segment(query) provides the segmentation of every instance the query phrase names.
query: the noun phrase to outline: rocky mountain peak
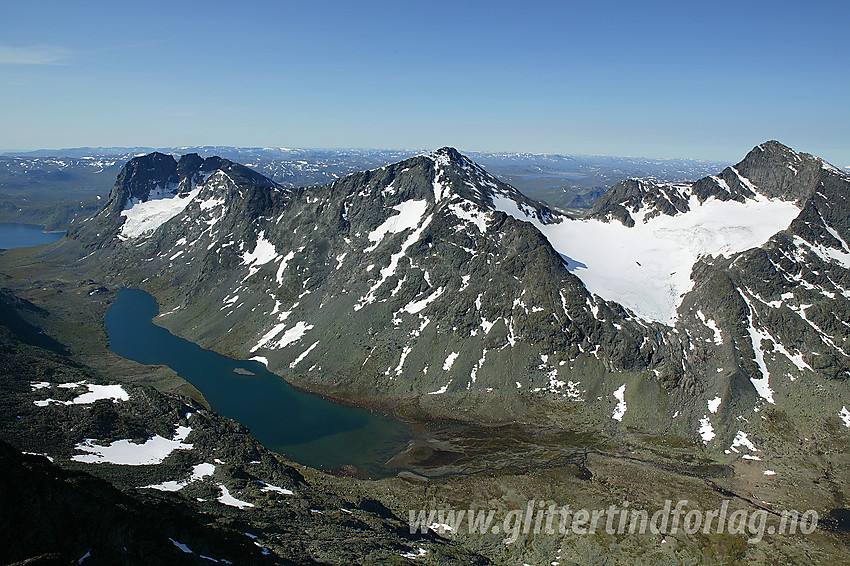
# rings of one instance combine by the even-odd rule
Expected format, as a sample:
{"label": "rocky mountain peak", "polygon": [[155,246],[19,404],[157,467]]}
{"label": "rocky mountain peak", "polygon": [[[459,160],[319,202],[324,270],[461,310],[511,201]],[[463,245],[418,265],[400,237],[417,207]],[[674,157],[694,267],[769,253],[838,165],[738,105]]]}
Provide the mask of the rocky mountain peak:
{"label": "rocky mountain peak", "polygon": [[178,162],[170,155],[155,152],[150,154],[134,158],[127,163],[118,178],[112,195],[120,204],[122,208],[160,198],[169,198],[174,195],[185,196],[191,191],[201,185],[218,171],[222,171],[226,175],[229,184],[234,187],[244,185],[277,189],[278,185],[266,177],[242,165],[217,156],[204,159],[196,153],[184,154]]}
{"label": "rocky mountain peak", "polygon": [[472,161],[463,155],[456,149],[448,146],[447,146],[434,151],[428,155],[429,158],[436,162],[446,166],[451,165],[463,167],[470,167],[476,165]]}
{"label": "rocky mountain peak", "polygon": [[661,214],[672,216],[680,212],[685,212],[689,210],[689,194],[684,185],[661,185],[653,182],[640,179],[628,179],[618,183],[598,199],[586,216],[607,221],[616,220],[629,227],[635,226],[635,221],[630,213],[637,213],[640,209],[648,206],[652,210],[647,216],[652,217]]}
{"label": "rocky mountain peak", "polygon": [[190,153],[182,156],[178,162],[176,170],[178,178],[183,179],[190,178],[197,173],[205,162],[206,161],[196,153]]}
{"label": "rocky mountain peak", "polygon": [[[463,201],[468,201],[484,211],[497,210],[528,219],[532,218],[544,223],[557,221],[555,213],[544,203],[529,198],[514,187],[496,178],[476,163],[453,148],[445,147],[425,156],[434,164],[433,183],[435,200],[438,202],[450,195],[454,198],[450,201],[456,205]],[[461,197],[459,202],[455,197]]]}
{"label": "rocky mountain peak", "polygon": [[208,208],[214,204],[235,201],[243,202],[239,212],[247,218],[253,218],[266,213],[275,207],[277,202],[285,202],[291,191],[276,195],[282,189],[270,179],[244,166],[219,157],[202,158],[196,153],[184,154],[178,162],[172,155],[155,152],[131,159],[121,171],[104,207],[91,218],[78,221],[69,229],[69,236],[80,239],[88,246],[95,246],[116,237],[122,240],[141,236],[148,237],[162,225],[181,212],[193,201],[198,201],[197,206]]}
{"label": "rocky mountain peak", "polygon": [[[427,208],[429,214],[447,209],[465,221],[474,217],[480,225],[485,214],[495,210],[516,211],[524,218],[533,217],[542,222],[551,222],[555,214],[544,203],[528,198],[518,190],[495,177],[454,148],[444,147],[437,150],[375,169],[351,174],[336,180],[330,185],[334,194],[342,199],[340,218],[347,222],[365,210],[371,211],[365,216],[370,219],[364,228],[370,229],[397,213],[391,211],[406,202],[419,202]],[[309,198],[313,188],[299,189]]]}
{"label": "rocky mountain peak", "polygon": [[131,199],[143,202],[148,200],[152,191],[156,191],[158,187],[163,189],[170,185],[174,185],[178,182],[177,171],[177,163],[173,156],[157,152],[154,152],[146,155],[135,157],[126,164],[119,175],[114,188],[112,196],[121,196],[123,201]]}
{"label": "rocky mountain peak", "polygon": [[773,140],[759,145],[752,149],[743,160],[734,167],[737,172],[748,179],[758,188],[758,192],[768,197],[800,202],[811,196],[818,184],[823,166],[822,160],[809,154],[797,152],[777,141]]}
{"label": "rocky mountain peak", "polygon": [[808,154],[798,152],[776,140],[770,140],[754,147],[738,165],[744,168],[748,168],[757,166],[768,167],[785,167],[790,163],[796,163],[802,161],[804,156],[813,157]]}
{"label": "rocky mountain peak", "polygon": [[815,191],[825,170],[836,170],[816,157],[795,151],[777,141],[769,141],[755,147],[741,162],[722,171],[690,183],[658,183],[650,180],[632,179],[621,181],[600,197],[588,213],[588,217],[606,221],[616,220],[629,227],[634,226],[636,221],[647,222],[660,215],[674,216],[681,213],[685,213],[713,198],[719,201],[736,201],[742,203],[762,199],[775,199],[794,202],[801,206]]}

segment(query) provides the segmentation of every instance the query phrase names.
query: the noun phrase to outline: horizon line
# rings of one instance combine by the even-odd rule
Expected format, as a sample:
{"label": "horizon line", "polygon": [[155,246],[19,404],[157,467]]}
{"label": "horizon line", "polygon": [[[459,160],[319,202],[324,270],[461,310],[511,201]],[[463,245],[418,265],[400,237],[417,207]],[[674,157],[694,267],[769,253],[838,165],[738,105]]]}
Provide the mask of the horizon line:
{"label": "horizon line", "polygon": [[[141,145],[137,146],[98,146],[85,145],[57,148],[13,149],[0,148],[0,156],[10,157],[39,152],[61,152],[90,149],[95,150],[129,150],[147,150],[165,152],[180,153],[174,150],[191,150],[209,148],[215,148],[249,150],[310,151],[341,151],[346,150],[391,152],[419,152],[426,153],[440,149],[349,146],[326,146],[302,147],[268,146],[212,145],[156,146]],[[498,151],[492,150],[465,149],[460,153],[506,155],[523,155],[557,157],[612,158],[635,159],[669,161],[683,160],[723,164],[733,162],[726,160],[681,156],[667,157],[657,157],[638,155],[595,154],[573,153],[541,152],[509,150]],[[58,153],[54,155],[43,157],[67,157]],[[442,147],[457,147],[449,145],[443,145]]]}

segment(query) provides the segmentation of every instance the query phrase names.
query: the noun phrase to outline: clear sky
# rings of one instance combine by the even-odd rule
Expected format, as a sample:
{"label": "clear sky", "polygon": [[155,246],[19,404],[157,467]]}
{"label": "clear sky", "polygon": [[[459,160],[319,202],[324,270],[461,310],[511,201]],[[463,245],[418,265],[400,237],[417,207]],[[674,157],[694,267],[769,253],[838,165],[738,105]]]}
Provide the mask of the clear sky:
{"label": "clear sky", "polygon": [[0,5],[0,147],[5,150],[86,146],[156,146],[210,145],[314,147],[432,148],[450,144],[461,149],[737,160],[758,143],[772,138],[845,167],[850,164],[850,6],[846,0],[650,2],[626,1],[498,2],[319,1],[165,2],[1,0]]}

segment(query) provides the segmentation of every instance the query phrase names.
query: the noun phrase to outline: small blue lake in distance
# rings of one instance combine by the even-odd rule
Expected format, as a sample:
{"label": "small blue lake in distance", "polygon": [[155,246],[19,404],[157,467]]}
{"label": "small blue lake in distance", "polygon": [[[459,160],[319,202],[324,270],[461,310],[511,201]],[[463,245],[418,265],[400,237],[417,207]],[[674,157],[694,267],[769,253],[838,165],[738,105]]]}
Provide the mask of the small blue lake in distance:
{"label": "small blue lake in distance", "polygon": [[[280,377],[270,372],[260,362],[234,360],[173,335],[167,330],[154,324],[151,319],[158,314],[158,305],[154,297],[144,291],[135,289],[121,289],[105,318],[111,350],[121,356],[144,364],[168,366],[202,393],[214,411],[249,427],[253,435],[266,447],[304,465],[327,470],[351,464],[374,478],[395,473],[381,465],[407,445],[412,436],[412,430],[402,423],[366,410],[342,405],[291,387]],[[254,375],[236,373],[238,368]]]}
{"label": "small blue lake in distance", "polygon": [[7,249],[32,246],[50,243],[63,237],[65,232],[43,232],[43,226],[29,224],[0,222],[0,249]]}

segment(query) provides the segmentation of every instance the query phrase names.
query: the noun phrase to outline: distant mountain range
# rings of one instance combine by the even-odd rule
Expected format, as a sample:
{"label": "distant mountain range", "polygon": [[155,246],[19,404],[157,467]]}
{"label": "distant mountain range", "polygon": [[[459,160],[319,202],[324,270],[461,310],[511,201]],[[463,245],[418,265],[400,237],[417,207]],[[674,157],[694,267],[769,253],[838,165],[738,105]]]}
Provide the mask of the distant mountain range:
{"label": "distant mountain range", "polygon": [[[41,223],[49,222],[53,228],[65,228],[75,215],[86,215],[97,209],[96,196],[106,196],[123,164],[132,157],[157,151],[177,156],[195,152],[203,157],[218,156],[245,164],[280,184],[290,188],[322,184],[351,173],[381,166],[424,153],[424,150],[244,148],[216,146],[170,148],[72,148],[0,154],[0,220],[13,220]],[[492,153],[475,152],[467,154],[503,181],[510,183],[531,197],[559,208],[587,208],[617,181],[631,177],[649,178],[671,182],[697,179],[726,165],[721,163],[683,159],[659,160],[636,158],[517,153]],[[62,201],[68,210],[48,211],[38,201]]]}

